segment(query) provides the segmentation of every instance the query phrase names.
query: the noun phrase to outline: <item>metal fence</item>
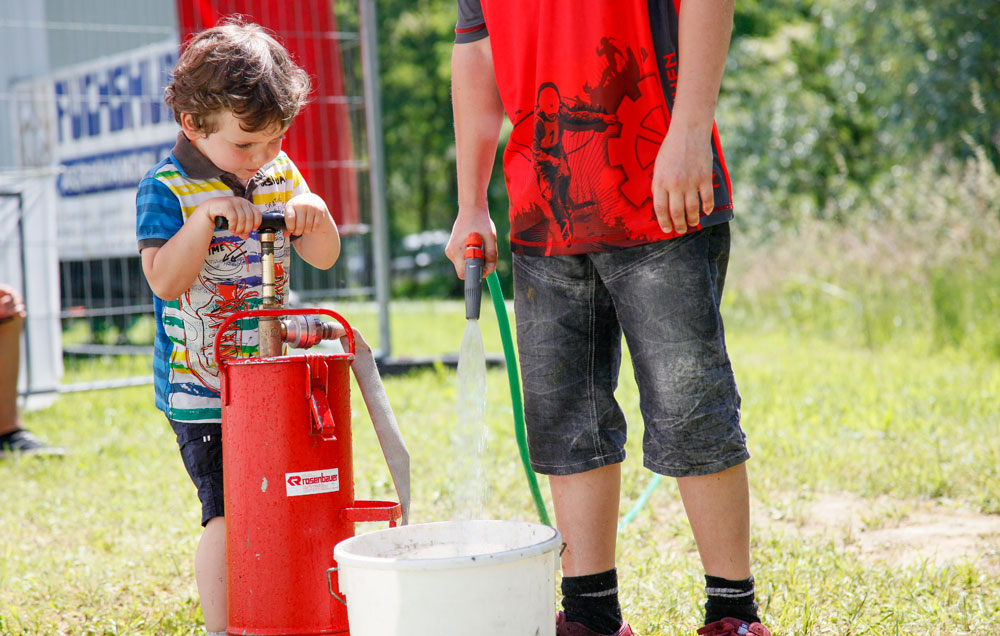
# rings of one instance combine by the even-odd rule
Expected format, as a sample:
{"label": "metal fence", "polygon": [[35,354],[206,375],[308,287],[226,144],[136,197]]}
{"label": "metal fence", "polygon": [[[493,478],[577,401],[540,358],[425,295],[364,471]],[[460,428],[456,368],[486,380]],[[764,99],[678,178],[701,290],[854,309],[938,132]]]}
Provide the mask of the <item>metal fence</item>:
{"label": "metal fence", "polygon": [[95,389],[149,382],[154,332],[152,295],[144,277],[134,238],[134,195],[138,178],[169,150],[177,127],[162,101],[162,91],[184,38],[227,15],[239,14],[272,30],[314,79],[315,94],[289,135],[285,146],[313,188],[328,201],[342,231],[342,256],[333,269],[319,272],[293,257],[292,294],[304,301],[344,298],[377,300],[380,332],[374,339],[382,355],[388,355],[388,253],[383,183],[374,0],[300,0],[292,4],[258,0],[178,0],[173,4],[155,0],[45,0],[8,6],[0,18],[0,40],[5,41],[5,63],[0,66],[0,281],[20,289],[28,305],[19,389],[22,395]]}

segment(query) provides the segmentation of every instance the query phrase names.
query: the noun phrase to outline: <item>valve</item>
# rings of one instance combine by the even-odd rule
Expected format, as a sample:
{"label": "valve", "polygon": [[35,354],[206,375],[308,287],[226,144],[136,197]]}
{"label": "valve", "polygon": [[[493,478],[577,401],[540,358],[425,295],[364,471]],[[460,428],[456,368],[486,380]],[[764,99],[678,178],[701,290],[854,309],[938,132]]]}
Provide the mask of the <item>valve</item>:
{"label": "valve", "polygon": [[294,315],[280,321],[281,339],[294,348],[310,348],[323,340],[330,340],[338,338],[344,334],[343,328],[336,323],[321,321],[316,315]]}

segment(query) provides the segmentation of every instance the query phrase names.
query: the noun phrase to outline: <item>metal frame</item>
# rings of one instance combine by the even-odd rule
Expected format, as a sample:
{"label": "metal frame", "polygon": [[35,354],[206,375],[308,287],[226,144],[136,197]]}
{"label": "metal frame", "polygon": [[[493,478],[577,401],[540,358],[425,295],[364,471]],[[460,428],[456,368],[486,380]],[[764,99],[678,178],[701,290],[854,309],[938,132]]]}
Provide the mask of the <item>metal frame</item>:
{"label": "metal frame", "polygon": [[362,60],[369,167],[369,181],[372,198],[373,259],[375,266],[376,301],[378,306],[379,343],[380,349],[376,353],[376,359],[387,358],[391,354],[389,316],[390,287],[388,224],[385,190],[384,142],[381,124],[382,118],[379,79],[376,9],[375,0],[359,0]]}
{"label": "metal frame", "polygon": [[[341,33],[347,39],[356,39],[360,45],[365,124],[364,129],[367,157],[367,162],[357,161],[358,167],[368,169],[369,202],[371,217],[370,235],[373,270],[373,286],[364,288],[367,293],[373,293],[377,308],[379,349],[374,354],[379,362],[388,359],[391,353],[391,343],[389,319],[390,285],[389,231],[385,190],[386,183],[379,74],[376,9],[376,0],[357,0],[359,26],[357,34]],[[152,353],[152,347],[141,346],[85,344],[63,347],[63,356],[124,355],[147,355]],[[56,393],[72,392],[150,384],[152,375],[144,375],[58,385]],[[110,307],[87,309],[86,317],[109,316],[152,311],[152,305],[132,305],[124,307]],[[19,193],[0,193],[4,197],[16,197],[20,200],[18,226],[22,265],[22,288],[27,288],[27,273],[24,261],[23,199]],[[47,386],[43,391],[31,385],[30,366],[27,370],[24,396],[54,392]],[[63,319],[81,317],[75,310],[63,309],[59,316]],[[318,292],[303,294],[303,298],[319,296]],[[27,345],[27,324],[23,336]]]}

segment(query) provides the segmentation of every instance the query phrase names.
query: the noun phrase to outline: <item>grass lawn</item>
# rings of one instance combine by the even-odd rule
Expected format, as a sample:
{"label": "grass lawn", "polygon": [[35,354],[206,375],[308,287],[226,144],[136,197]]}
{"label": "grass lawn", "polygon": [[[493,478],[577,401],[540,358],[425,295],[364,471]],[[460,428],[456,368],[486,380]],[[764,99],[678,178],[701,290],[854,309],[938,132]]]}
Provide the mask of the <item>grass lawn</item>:
{"label": "grass lawn", "polygon": [[[729,324],[730,349],[744,401],[744,424],[750,442],[754,566],[764,618],[777,635],[1000,634],[1000,361],[969,360],[951,352],[910,354],[898,347],[878,351],[786,333],[754,333]],[[42,437],[72,451],[65,459],[10,459],[0,462],[0,528],[0,634],[186,635],[203,633],[191,562],[200,531],[200,509],[168,425],[152,404],[151,386],[64,395],[49,408],[24,414],[25,424]],[[704,594],[700,566],[673,480],[665,479],[633,522],[622,528],[619,545],[619,571],[624,612],[641,635],[694,634]],[[463,478],[453,460],[457,426],[454,370],[441,366],[386,379],[386,388],[412,457],[412,522],[452,519]],[[487,412],[488,448],[481,459],[488,482],[484,517],[537,520],[512,434],[512,415],[505,370],[490,368]],[[457,352],[465,320],[460,303],[394,304],[393,351],[398,356]],[[353,391],[357,497],[395,498],[361,395]],[[624,473],[623,514],[649,484],[650,474],[640,466],[641,427],[634,380],[625,368],[618,396],[633,427]],[[367,334],[375,334],[374,318],[366,305],[336,307]],[[482,326],[487,352],[501,352],[493,311],[484,303]]]}

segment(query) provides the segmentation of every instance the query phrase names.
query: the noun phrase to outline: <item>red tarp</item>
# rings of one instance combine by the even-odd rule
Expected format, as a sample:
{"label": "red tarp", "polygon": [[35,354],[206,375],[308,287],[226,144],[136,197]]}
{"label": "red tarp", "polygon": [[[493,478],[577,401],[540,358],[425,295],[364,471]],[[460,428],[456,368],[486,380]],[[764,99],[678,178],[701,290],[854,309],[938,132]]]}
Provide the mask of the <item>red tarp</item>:
{"label": "red tarp", "polygon": [[291,53],[296,62],[309,73],[313,82],[313,91],[309,103],[300,113],[286,136],[284,148],[303,174],[312,190],[324,198],[339,225],[352,225],[360,222],[356,172],[352,165],[352,152],[348,106],[345,101],[345,86],[339,42],[335,35],[337,30],[331,0],[295,0],[291,2],[272,0],[176,0],[182,46],[192,34],[213,26],[225,16],[237,14],[272,31]]}

